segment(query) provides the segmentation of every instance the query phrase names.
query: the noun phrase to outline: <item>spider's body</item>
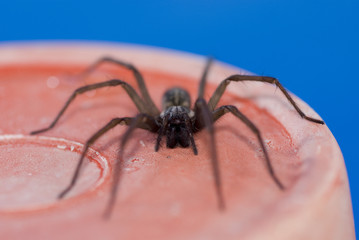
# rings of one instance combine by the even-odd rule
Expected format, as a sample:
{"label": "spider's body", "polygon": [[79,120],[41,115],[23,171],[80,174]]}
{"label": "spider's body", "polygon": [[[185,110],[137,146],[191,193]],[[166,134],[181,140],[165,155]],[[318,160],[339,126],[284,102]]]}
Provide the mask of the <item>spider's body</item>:
{"label": "spider's body", "polygon": [[162,109],[165,110],[166,110],[170,107],[175,106],[180,106],[185,107],[189,109],[191,105],[191,99],[189,93],[184,89],[179,87],[175,87],[166,91],[163,96],[162,101]]}
{"label": "spider's body", "polygon": [[[30,133],[37,134],[48,130],[54,127],[57,122],[69,105],[75,98],[79,94],[96,89],[109,86],[121,86],[126,92],[136,106],[139,112],[138,116],[132,117],[127,117],[115,118],[110,121],[104,126],[93,134],[92,136],[86,143],[72,179],[68,187],[60,193],[59,198],[64,197],[74,186],[78,178],[80,170],[88,148],[101,136],[114,127],[118,125],[127,125],[128,127],[122,138],[120,146],[122,150],[135,128],[140,128],[151,132],[157,134],[157,138],[154,151],[158,151],[163,136],[166,136],[166,144],[168,148],[173,148],[177,146],[186,147],[191,146],[195,155],[197,155],[197,150],[193,135],[203,129],[207,130],[210,136],[209,148],[211,155],[211,161],[214,177],[219,207],[220,209],[224,209],[224,200],[222,192],[220,173],[218,165],[213,124],[216,121],[227,113],[231,113],[245,124],[256,136],[259,144],[263,152],[265,162],[269,173],[273,180],[280,189],[284,189],[283,185],[278,178],[275,173],[259,130],[250,120],[233,105],[226,105],[217,107],[218,102],[231,82],[249,81],[256,81],[274,84],[279,88],[301,117],[307,120],[315,123],[324,124],[323,121],[306,116],[297,105],[289,94],[276,78],[261,76],[233,75],[223,80],[208,101],[203,98],[207,76],[212,62],[211,58],[208,59],[201,78],[198,91],[198,96],[191,110],[191,98],[187,91],[179,87],[171,88],[165,92],[162,101],[162,112],[160,112],[152,100],[148,92],[143,78],[140,72],[131,64],[110,58],[106,57],[100,59],[83,72],[83,76],[89,74],[99,65],[105,62],[113,63],[128,69],[132,71],[140,90],[141,96],[127,83],[119,79],[114,79],[81,87],[74,91],[49,127]],[[114,179],[113,181],[111,198],[105,216],[109,216],[115,202],[118,185],[121,173],[122,161],[122,151],[120,151],[120,155],[116,162],[113,175]]]}
{"label": "spider's body", "polygon": [[[166,136],[166,144],[168,148],[173,148],[177,146],[185,147],[185,148],[190,146],[191,139],[193,139],[192,132],[193,132],[194,112],[190,108],[191,103],[190,96],[187,91],[181,88],[175,87],[177,88],[172,88],[166,91],[163,97],[162,102],[162,106],[163,110],[159,117],[158,124],[167,123],[167,126],[161,126],[165,129],[159,134],[159,138],[162,133]],[[193,144],[192,147],[195,154],[197,154],[197,150],[193,140]],[[156,144],[155,150],[158,151],[158,147]]]}

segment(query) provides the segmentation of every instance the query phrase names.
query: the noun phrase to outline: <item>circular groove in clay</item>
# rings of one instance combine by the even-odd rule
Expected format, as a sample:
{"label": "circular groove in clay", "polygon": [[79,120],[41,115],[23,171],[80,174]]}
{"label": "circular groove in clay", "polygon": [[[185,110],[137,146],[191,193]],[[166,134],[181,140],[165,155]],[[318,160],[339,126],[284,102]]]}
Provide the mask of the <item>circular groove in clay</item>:
{"label": "circular groove in clay", "polygon": [[[6,212],[17,212],[28,211],[51,207],[59,203],[58,194],[66,187],[70,180],[77,162],[83,148],[82,144],[64,139],[51,137],[39,136],[9,135],[0,135],[0,154],[1,158],[0,165],[0,214]],[[90,191],[94,191],[103,183],[109,172],[109,166],[106,158],[102,156],[96,151],[90,148],[85,158],[84,165],[82,169],[78,183],[65,199],[70,199],[78,197]]]}

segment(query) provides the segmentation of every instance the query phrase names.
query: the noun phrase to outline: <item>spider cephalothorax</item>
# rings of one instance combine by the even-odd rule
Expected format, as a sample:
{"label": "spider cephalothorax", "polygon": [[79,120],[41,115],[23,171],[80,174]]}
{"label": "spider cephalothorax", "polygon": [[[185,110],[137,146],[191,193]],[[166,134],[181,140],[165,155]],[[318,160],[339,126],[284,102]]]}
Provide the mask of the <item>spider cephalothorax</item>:
{"label": "spider cephalothorax", "polygon": [[[157,138],[154,151],[158,151],[163,136],[166,136],[166,147],[173,148],[177,146],[186,147],[192,146],[193,153],[197,155],[197,150],[193,136],[197,132],[205,128],[210,135],[210,139],[209,148],[211,152],[211,161],[214,176],[219,208],[224,209],[224,199],[222,193],[220,172],[219,169],[215,144],[213,123],[227,113],[231,113],[245,124],[256,136],[264,154],[264,158],[269,174],[280,189],[284,189],[284,187],[274,172],[271,162],[259,130],[252,122],[233,105],[216,106],[228,86],[232,82],[249,81],[256,81],[274,84],[279,88],[301,117],[307,120],[315,123],[324,124],[323,121],[306,116],[297,105],[289,94],[276,78],[263,76],[234,75],[230,76],[222,81],[208,101],[203,98],[207,75],[213,60],[209,58],[204,69],[199,85],[198,97],[192,107],[190,97],[187,91],[181,88],[172,88],[165,92],[162,102],[163,111],[160,112],[149,95],[143,78],[140,72],[132,64],[106,57],[100,59],[83,72],[83,76],[89,74],[102,63],[107,62],[113,63],[126,68],[132,71],[139,87],[141,96],[127,83],[119,79],[114,79],[107,81],[89,85],[79,88],[72,94],[49,127],[30,133],[37,134],[53,128],[59,119],[76,96],[85,92],[108,86],[122,86],[137,107],[139,114],[134,117],[127,117],[115,118],[96,132],[92,136],[86,143],[72,179],[68,187],[59,194],[59,198],[63,197],[72,189],[76,182],[86,153],[88,149],[98,138],[117,125],[128,125],[129,127],[122,137],[120,148],[123,149],[134,129],[141,128],[157,134]],[[120,155],[113,174],[114,179],[113,182],[111,196],[105,214],[109,217],[115,201],[120,172],[122,164],[120,164],[122,156]]]}

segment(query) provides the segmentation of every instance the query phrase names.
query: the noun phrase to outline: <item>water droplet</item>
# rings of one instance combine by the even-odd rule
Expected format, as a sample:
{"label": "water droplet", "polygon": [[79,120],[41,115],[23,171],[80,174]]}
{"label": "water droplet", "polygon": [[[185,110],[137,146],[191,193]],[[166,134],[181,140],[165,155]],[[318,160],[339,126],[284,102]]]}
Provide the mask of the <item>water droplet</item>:
{"label": "water droplet", "polygon": [[137,167],[126,167],[128,168],[124,168],[124,171],[130,173],[134,172],[140,169]]}
{"label": "water droplet", "polygon": [[59,84],[59,80],[58,78],[54,76],[50,76],[47,80],[46,83],[48,87],[52,89],[56,88]]}

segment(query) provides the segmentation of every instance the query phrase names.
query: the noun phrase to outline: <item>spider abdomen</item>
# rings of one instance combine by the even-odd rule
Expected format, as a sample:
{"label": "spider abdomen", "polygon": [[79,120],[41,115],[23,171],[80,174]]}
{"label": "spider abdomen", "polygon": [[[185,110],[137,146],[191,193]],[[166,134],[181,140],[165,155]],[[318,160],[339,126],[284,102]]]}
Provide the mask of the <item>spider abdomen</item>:
{"label": "spider abdomen", "polygon": [[188,108],[190,108],[191,104],[191,101],[189,93],[185,90],[181,88],[177,87],[167,90],[164,94],[162,100],[162,108],[163,110],[167,110],[169,107],[176,106],[182,106]]}

